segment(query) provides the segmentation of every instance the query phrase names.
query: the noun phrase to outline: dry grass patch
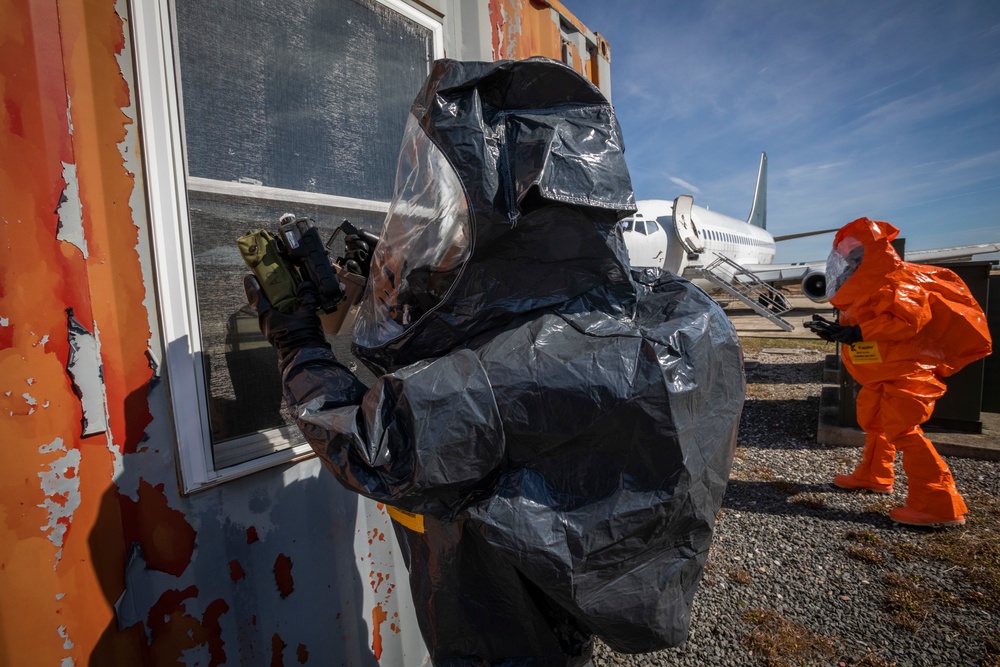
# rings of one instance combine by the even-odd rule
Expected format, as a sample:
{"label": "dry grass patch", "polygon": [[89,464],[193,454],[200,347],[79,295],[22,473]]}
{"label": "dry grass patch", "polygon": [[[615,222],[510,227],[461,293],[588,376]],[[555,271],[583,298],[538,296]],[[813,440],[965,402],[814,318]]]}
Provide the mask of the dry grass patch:
{"label": "dry grass patch", "polygon": [[959,530],[931,531],[921,534],[920,541],[893,544],[886,547],[899,560],[911,560],[917,558],[934,559],[961,570],[962,577],[969,585],[968,591],[964,594],[966,601],[991,612],[1000,611],[1000,499],[985,494],[981,494],[966,500],[971,508],[965,528]]}
{"label": "dry grass patch", "polygon": [[850,663],[853,667],[897,667],[897,663],[875,654],[868,654],[858,661]]}
{"label": "dry grass patch", "polygon": [[1000,638],[994,637],[986,637],[984,642],[986,650],[986,654],[981,664],[984,667],[1000,667]]}
{"label": "dry grass patch", "polygon": [[811,509],[821,509],[826,507],[827,505],[826,501],[821,497],[813,494],[799,494],[790,499],[789,501]]}
{"label": "dry grass patch", "polygon": [[[891,510],[899,505],[898,499],[886,498],[879,500],[875,500],[864,507],[864,511],[868,513],[875,513],[888,514]],[[866,491],[865,491],[862,493],[871,493]]]}
{"label": "dry grass patch", "polygon": [[901,561],[910,561],[923,554],[920,545],[909,543],[891,543],[886,545],[887,550],[897,559]]}
{"label": "dry grass patch", "polygon": [[739,568],[735,569],[732,569],[726,572],[725,576],[732,581],[736,583],[747,585],[751,583],[751,575],[744,569]]}
{"label": "dry grass patch", "polygon": [[894,573],[884,575],[884,581],[889,587],[883,598],[883,607],[890,615],[892,622],[904,629],[915,632],[932,616],[937,608],[945,606],[956,606],[962,603],[960,598],[951,592],[931,587],[922,586],[920,578],[916,576],[904,576]]}
{"label": "dry grass patch", "polygon": [[957,531],[944,531],[929,535],[923,550],[929,556],[961,569],[965,578],[973,590],[968,596],[968,600],[989,611],[1000,611],[1000,499],[984,495],[970,500],[968,504],[972,507],[966,529]]}
{"label": "dry grass patch", "polygon": [[804,339],[753,337],[740,337],[740,344],[745,354],[761,352],[764,348],[798,349],[813,350],[832,353],[837,347],[819,339]]}
{"label": "dry grass patch", "polygon": [[750,633],[744,638],[744,642],[750,650],[762,658],[765,667],[797,667],[814,664],[820,659],[829,658],[835,655],[835,639],[812,632],[803,626],[786,619],[774,609],[752,609],[742,614],[742,620],[752,627]]}
{"label": "dry grass patch", "polygon": [[884,563],[885,557],[879,551],[867,546],[854,546],[852,545],[845,548],[846,555],[851,558],[858,561],[876,565]]}
{"label": "dry grass patch", "polygon": [[772,480],[768,482],[770,486],[781,493],[791,496],[798,494],[802,488],[799,484],[786,480]]}
{"label": "dry grass patch", "polygon": [[869,530],[849,530],[844,534],[845,539],[867,545],[872,546],[882,546],[883,542],[876,534]]}

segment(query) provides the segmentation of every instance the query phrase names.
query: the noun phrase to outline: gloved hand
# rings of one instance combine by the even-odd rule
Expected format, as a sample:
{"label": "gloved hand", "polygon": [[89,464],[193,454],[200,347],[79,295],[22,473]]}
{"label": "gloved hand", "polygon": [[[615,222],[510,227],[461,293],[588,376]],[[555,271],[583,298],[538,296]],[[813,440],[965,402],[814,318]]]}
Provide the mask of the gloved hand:
{"label": "gloved hand", "polygon": [[371,263],[375,248],[379,240],[379,236],[367,231],[354,229],[345,236],[345,268],[349,271],[367,278],[370,272]]}
{"label": "gloved hand", "polygon": [[283,313],[273,307],[253,275],[245,275],[244,280],[244,287],[250,306],[257,312],[259,325],[263,336],[278,350],[279,366],[283,371],[289,359],[299,350],[309,347],[320,347],[330,349],[325,337],[317,312],[318,297],[314,285],[307,281],[300,284],[297,292],[298,308],[290,313]]}
{"label": "gloved hand", "polygon": [[817,335],[823,340],[845,344],[852,344],[863,340],[860,326],[856,325],[842,325],[828,321],[818,314],[814,314],[811,321],[804,324],[805,327]]}

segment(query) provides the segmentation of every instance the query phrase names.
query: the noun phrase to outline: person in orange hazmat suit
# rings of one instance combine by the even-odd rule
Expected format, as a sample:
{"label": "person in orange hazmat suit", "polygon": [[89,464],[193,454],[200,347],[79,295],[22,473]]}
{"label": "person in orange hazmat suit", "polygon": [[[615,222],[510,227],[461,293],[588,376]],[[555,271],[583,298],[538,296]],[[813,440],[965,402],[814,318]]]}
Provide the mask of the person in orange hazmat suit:
{"label": "person in orange hazmat suit", "polygon": [[947,388],[942,379],[992,352],[986,317],[962,280],[949,269],[903,262],[890,244],[900,231],[889,223],[860,218],[838,230],[827,264],[827,296],[839,313],[839,325],[821,319],[809,327],[822,338],[842,344],[843,365],[862,387],[856,401],[858,422],[867,435],[861,462],[850,475],[836,475],[833,483],[840,488],[892,493],[895,452],[902,451],[903,467],[909,481],[906,505],[892,510],[889,517],[897,523],[925,526],[964,525],[967,507],[957,489],[950,470],[920,429]]}

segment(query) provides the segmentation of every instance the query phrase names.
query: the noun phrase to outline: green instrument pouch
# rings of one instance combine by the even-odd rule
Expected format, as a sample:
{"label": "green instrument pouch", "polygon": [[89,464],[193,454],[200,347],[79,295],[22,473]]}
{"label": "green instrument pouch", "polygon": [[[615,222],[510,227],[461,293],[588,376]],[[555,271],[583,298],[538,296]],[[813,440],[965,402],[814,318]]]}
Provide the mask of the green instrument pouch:
{"label": "green instrument pouch", "polygon": [[241,256],[253,273],[273,306],[281,312],[292,313],[297,307],[297,289],[300,282],[297,271],[279,251],[277,239],[266,230],[261,229],[247,234],[237,239],[237,243]]}

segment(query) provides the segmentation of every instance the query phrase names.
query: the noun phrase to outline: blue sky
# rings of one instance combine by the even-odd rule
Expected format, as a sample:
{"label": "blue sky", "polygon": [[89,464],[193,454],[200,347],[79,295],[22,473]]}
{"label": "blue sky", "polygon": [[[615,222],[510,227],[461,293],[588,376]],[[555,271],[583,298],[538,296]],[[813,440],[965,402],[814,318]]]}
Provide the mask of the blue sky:
{"label": "blue sky", "polygon": [[[768,152],[768,230],[776,235],[838,227],[860,216],[889,221],[901,229],[908,248],[917,249],[1000,241],[1000,0],[933,2],[922,0],[634,0],[630,2],[563,0],[563,4],[591,30],[603,34],[610,44],[612,100],[624,132],[627,158],[637,198],[672,198],[685,192],[695,195],[695,203],[743,220],[749,214],[760,152]],[[833,235],[779,243],[777,262],[824,259]]]}

